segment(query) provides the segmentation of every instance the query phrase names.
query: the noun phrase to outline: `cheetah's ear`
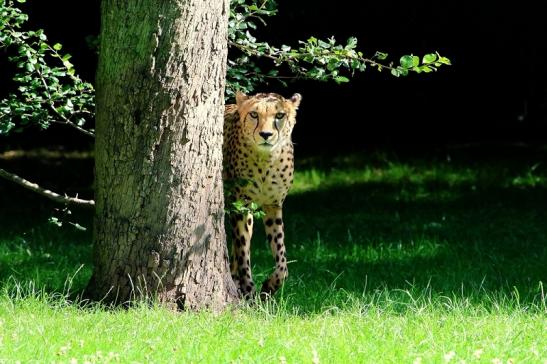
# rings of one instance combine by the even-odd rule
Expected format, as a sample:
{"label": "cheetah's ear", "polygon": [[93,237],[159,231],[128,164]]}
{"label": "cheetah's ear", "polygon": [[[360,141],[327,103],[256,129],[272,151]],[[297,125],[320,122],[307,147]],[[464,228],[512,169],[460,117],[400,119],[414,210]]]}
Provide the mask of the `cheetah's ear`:
{"label": "cheetah's ear", "polygon": [[299,106],[302,99],[302,98],[301,94],[297,93],[295,93],[290,99],[290,100],[293,104],[296,110]]}
{"label": "cheetah's ear", "polygon": [[238,106],[242,106],[240,105],[250,97],[248,96],[242,92],[241,91],[237,91],[236,94],[236,103]]}

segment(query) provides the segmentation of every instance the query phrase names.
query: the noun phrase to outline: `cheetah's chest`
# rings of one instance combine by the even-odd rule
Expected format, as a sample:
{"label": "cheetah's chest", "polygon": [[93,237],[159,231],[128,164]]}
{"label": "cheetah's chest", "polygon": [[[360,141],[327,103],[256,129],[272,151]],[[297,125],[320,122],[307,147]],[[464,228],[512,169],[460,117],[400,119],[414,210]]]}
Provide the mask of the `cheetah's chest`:
{"label": "cheetah's chest", "polygon": [[251,155],[242,162],[238,160],[232,163],[233,173],[234,178],[247,180],[248,182],[236,190],[236,197],[243,200],[252,201],[260,205],[282,205],[283,202],[292,184],[293,174],[292,153],[282,153],[276,158],[262,160]]}

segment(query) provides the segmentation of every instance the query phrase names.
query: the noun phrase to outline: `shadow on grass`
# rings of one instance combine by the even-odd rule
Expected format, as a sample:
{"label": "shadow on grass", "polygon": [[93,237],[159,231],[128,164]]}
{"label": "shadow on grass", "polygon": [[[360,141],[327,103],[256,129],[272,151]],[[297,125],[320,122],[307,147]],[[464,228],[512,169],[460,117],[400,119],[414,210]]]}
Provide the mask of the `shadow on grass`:
{"label": "shadow on grass", "polygon": [[[63,206],[50,201],[10,182],[0,179],[0,289],[6,289],[18,284],[25,286],[31,281],[36,288],[43,289],[47,292],[66,293],[69,283],[73,292],[83,289],[91,273],[92,211],[76,208],[65,210]],[[11,153],[15,156],[4,153],[0,159],[0,167],[57,192],[74,196],[78,194],[83,199],[92,197],[93,159],[89,158],[89,153],[69,155],[57,152],[44,154],[40,151],[39,155]],[[58,217],[64,226],[59,227],[48,222],[50,217]],[[70,222],[79,224],[87,230],[78,229]],[[68,282],[74,275],[74,282]]]}
{"label": "shadow on grass", "polygon": [[[414,178],[428,168],[435,170],[439,162],[424,158],[406,163],[410,168],[405,171],[378,161],[370,161],[374,168],[385,173],[363,181],[359,171],[369,162],[351,158],[341,163],[324,163],[318,170],[325,173],[313,188],[289,195],[285,205],[285,219],[290,277],[280,296],[302,313],[318,312],[326,307],[341,305],[349,296],[365,301],[387,292],[434,297],[456,297],[477,304],[509,298],[525,304],[537,301],[540,281],[546,282],[547,240],[546,210],[547,190],[541,183],[530,186],[509,183],[508,172],[513,166],[521,172],[534,160],[488,163],[462,162],[453,168],[453,173],[470,178],[447,179],[443,171],[427,174],[427,178]],[[33,281],[50,292],[62,292],[66,287],[67,278],[79,272],[72,283],[73,292],[83,289],[91,273],[91,212],[75,210],[71,218],[90,229],[82,232],[69,225],[58,228],[47,223],[47,218],[59,207],[17,187],[0,181],[0,288],[14,281]],[[274,266],[260,227],[253,238],[253,269],[257,281],[262,281]],[[63,179],[72,181],[70,173],[78,173],[78,168],[63,167]],[[333,183],[340,171],[350,171]],[[56,182],[63,187],[62,178]]]}
{"label": "shadow on grass", "polygon": [[[519,189],[494,188],[455,191],[456,198],[438,198],[434,193],[430,197],[405,202],[400,187],[371,183],[336,188],[293,196],[288,200],[286,218],[288,246],[288,257],[297,261],[290,268],[290,274],[322,291],[333,282],[336,287],[360,295],[367,291],[390,289],[410,290],[419,293],[426,291],[439,295],[455,296],[480,301],[483,297],[504,294],[510,297],[518,293],[520,302],[531,302],[537,299],[539,281],[546,281],[547,241],[547,218],[544,207],[547,200],[547,188]],[[312,282],[322,282],[323,288]]]}
{"label": "shadow on grass", "polygon": [[[310,181],[314,188],[288,196],[285,207],[285,217],[288,260],[295,260],[289,267],[290,277],[284,292],[302,312],[322,310],[337,299],[329,296],[335,289],[364,301],[374,300],[386,292],[399,292],[397,299],[412,301],[409,295],[426,299],[447,298],[491,307],[510,300],[511,304],[536,305],[545,298],[542,286],[547,280],[547,209],[546,167],[529,169],[545,156],[508,157],[496,160],[490,154],[487,158],[465,159],[458,155],[456,163],[423,158],[395,164],[372,160],[368,171],[363,159],[352,156],[338,159],[338,163],[318,162],[318,181]],[[258,267],[268,267],[271,261],[260,235],[258,249],[264,252],[254,264]],[[357,163],[358,174],[350,172]]]}

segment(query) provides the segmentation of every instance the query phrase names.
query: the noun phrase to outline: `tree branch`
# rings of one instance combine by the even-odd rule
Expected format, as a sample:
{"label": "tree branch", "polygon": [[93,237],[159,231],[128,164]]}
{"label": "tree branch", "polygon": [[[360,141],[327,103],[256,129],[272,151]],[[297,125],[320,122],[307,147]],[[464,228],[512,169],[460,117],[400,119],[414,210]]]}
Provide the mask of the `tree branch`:
{"label": "tree branch", "polygon": [[61,124],[68,125],[78,130],[88,136],[93,137],[94,137],[94,133],[91,132],[85,129],[74,123],[67,118],[63,115],[61,114],[55,109],[53,101],[51,101],[52,98],[50,93],[48,89],[48,86],[43,76],[39,71],[37,68],[36,71],[38,74],[41,80],[44,87],[44,89],[49,99],[49,106],[52,111],[63,119],[63,121],[62,122],[56,121],[52,121],[52,122]]}
{"label": "tree branch", "polygon": [[94,207],[95,203],[93,200],[85,200],[74,197],[63,196],[42,187],[37,184],[24,179],[14,174],[8,172],[0,168],[0,177],[4,178],[8,180],[16,183],[32,191],[37,193],[58,203],[77,205],[87,207]]}
{"label": "tree branch", "polygon": [[[280,56],[282,50],[271,47],[270,49],[270,53],[263,53],[254,48],[238,43],[234,41],[228,41],[228,45],[237,48],[248,55],[259,57],[265,57],[274,61],[278,63],[288,63],[293,60],[289,57],[284,57]],[[360,56],[356,56],[350,57],[346,56],[346,59],[354,59],[369,64],[374,67],[380,67],[389,70],[394,70],[398,68],[391,65],[386,65],[378,62],[372,59]],[[303,58],[304,54],[296,54],[292,55],[293,59]],[[274,49],[273,53],[271,49]]]}

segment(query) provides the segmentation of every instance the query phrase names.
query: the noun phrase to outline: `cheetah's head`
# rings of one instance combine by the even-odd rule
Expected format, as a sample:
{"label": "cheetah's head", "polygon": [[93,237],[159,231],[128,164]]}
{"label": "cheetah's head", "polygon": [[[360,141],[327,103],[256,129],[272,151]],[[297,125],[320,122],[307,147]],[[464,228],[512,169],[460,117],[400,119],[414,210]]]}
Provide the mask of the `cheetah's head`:
{"label": "cheetah's head", "polygon": [[248,96],[240,92],[236,93],[236,101],[242,129],[245,139],[254,147],[259,151],[268,153],[280,146],[291,141],[291,134],[295,123],[296,111],[302,99],[301,95],[296,93],[289,100],[275,93],[260,93],[253,96]]}

